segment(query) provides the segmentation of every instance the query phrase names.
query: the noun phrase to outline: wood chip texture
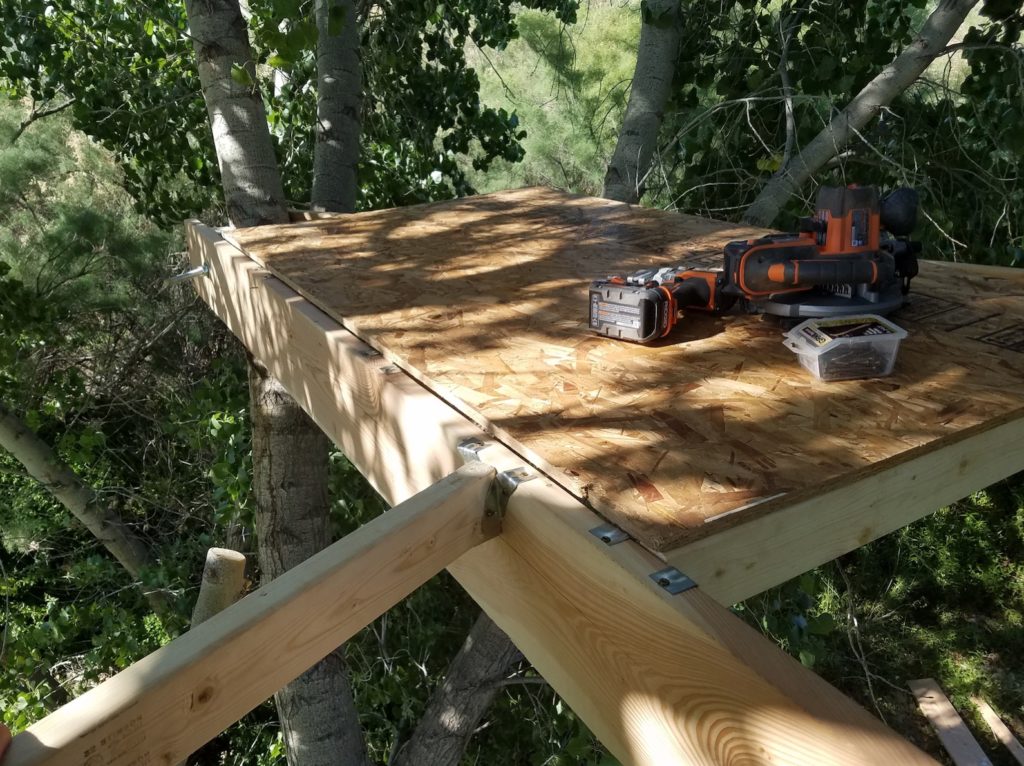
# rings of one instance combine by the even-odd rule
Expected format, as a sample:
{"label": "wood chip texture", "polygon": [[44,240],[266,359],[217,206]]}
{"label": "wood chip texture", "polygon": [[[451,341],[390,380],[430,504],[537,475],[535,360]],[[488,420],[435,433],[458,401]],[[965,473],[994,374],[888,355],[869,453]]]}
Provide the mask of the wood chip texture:
{"label": "wood chip texture", "polygon": [[760,230],[537,187],[450,201],[227,232],[227,236],[287,284],[653,551],[666,551],[895,464],[913,454],[938,449],[972,433],[1024,415],[1024,273],[1009,269],[926,262],[913,285],[910,305],[892,318],[909,331],[892,376],[883,379],[824,383],[808,375],[781,342],[785,328],[769,317],[745,314],[688,317],[669,338],[649,347],[597,337],[587,330],[587,289],[593,279],[646,267],[682,263],[719,264],[724,243],[761,234]]}

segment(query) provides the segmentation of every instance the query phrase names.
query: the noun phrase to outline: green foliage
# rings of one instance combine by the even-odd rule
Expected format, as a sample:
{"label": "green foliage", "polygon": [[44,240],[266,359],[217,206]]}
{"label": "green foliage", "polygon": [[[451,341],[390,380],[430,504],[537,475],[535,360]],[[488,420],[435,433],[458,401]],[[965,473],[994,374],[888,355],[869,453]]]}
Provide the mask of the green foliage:
{"label": "green foliage", "polygon": [[540,183],[596,196],[601,194],[605,164],[614,148],[635,63],[641,15],[634,5],[590,5],[577,25],[567,26],[546,14],[525,11],[518,19],[520,37],[501,50],[474,50],[470,59],[480,75],[482,97],[489,103],[500,104],[519,117],[519,124],[526,132],[522,162],[498,162],[490,172],[470,174],[471,182],[484,192]]}
{"label": "green foliage", "polygon": [[[796,126],[790,152],[805,144],[910,42],[936,3],[923,0],[900,4],[868,0],[839,4],[795,0],[771,3],[691,3],[686,8],[672,98],[665,115],[658,163],[649,180],[648,204],[723,218],[738,218],[786,157],[787,130],[782,69],[783,49]],[[969,20],[961,52],[938,60],[918,83],[881,114],[834,165],[817,175],[817,183],[875,183],[885,188],[911,184],[922,192],[924,214],[916,236],[924,240],[928,257],[953,257],[1008,265],[1024,261],[1024,235],[1011,211],[1024,209],[1020,123],[1022,119],[1020,5],[987,2]],[[503,50],[486,50],[473,55],[486,101],[514,109],[527,132],[525,161],[471,177],[475,186],[488,190],[541,182],[589,194],[600,194],[605,164],[611,155],[633,67],[642,4],[590,3],[575,26],[564,26],[547,16],[523,14],[519,20],[522,36]],[[791,229],[813,200],[813,188],[790,202],[776,224]]]}
{"label": "green foliage", "polygon": [[[912,40],[935,3],[892,3],[869,0],[838,4],[788,0],[771,4],[737,3],[723,9],[719,3],[693,4],[684,16],[684,40],[675,75],[673,102],[664,125],[661,176],[665,180],[652,202],[720,217],[739,216],[786,156],[785,94],[791,94],[796,130],[789,139],[794,152],[804,145]],[[922,80],[885,109],[832,166],[816,176],[817,183],[873,183],[885,188],[909,184],[922,191],[924,219],[917,235],[925,241],[927,257],[964,257],[975,261],[1010,264],[1019,258],[1024,235],[1009,212],[1024,206],[1024,153],[1017,151],[1022,104],[1019,3],[1008,13],[997,12],[993,3],[985,3],[988,18],[975,17],[965,37],[964,53],[940,58]],[[777,224],[791,229],[810,201],[794,198]]]}
{"label": "green foliage", "polygon": [[[359,169],[359,207],[370,209],[473,193],[464,165],[483,172],[497,159],[514,162],[523,157],[519,141],[525,136],[514,113],[482,104],[477,74],[467,63],[464,49],[469,44],[503,47],[519,35],[510,2],[473,2],[441,3],[410,0],[386,4],[363,20],[362,47],[366,100],[363,112],[362,158]],[[256,56],[287,75],[285,83],[273,93],[267,92],[269,120],[284,162],[286,194],[290,199],[309,199],[315,116],[315,25],[299,4],[290,0],[265,0],[252,5]],[[523,5],[553,13],[560,19],[572,21],[576,6],[575,0],[534,0]]]}
{"label": "green foliage", "polygon": [[[109,155],[70,128],[63,115],[43,118],[18,131],[29,112],[17,103],[0,101],[0,171],[4,179],[0,226],[0,395],[83,480],[101,489],[101,497],[152,545],[160,565],[142,574],[143,586],[181,596],[195,582],[205,549],[218,537],[216,520],[194,512],[207,504],[208,483],[199,475],[180,474],[180,466],[214,464],[217,451],[229,452],[232,443],[206,437],[211,412],[236,410],[246,388],[239,358],[223,352],[224,341],[184,288],[164,289],[162,280],[176,265],[168,254],[173,239],[136,214]],[[7,634],[0,671],[0,703],[8,723],[20,729],[61,702],[158,647],[184,626],[191,598],[178,600],[178,611],[159,624],[140,593],[94,538],[5,452],[0,457],[0,559],[3,563]],[[191,379],[209,374],[205,398],[188,399]]]}
{"label": "green foliage", "polygon": [[[137,5],[121,1],[99,5],[91,0],[66,0],[57,7],[42,0],[12,0],[0,9],[0,86],[45,108],[72,100],[74,125],[108,147],[124,169],[124,183],[143,211],[158,222],[171,223],[218,206],[219,177],[181,1],[139,13]],[[512,3],[471,1],[441,3],[406,0],[377,6],[361,21],[367,102],[363,115],[362,161],[359,170],[359,207],[367,209],[447,197],[473,192],[458,158],[467,155],[473,168],[485,171],[496,158],[514,162],[522,157],[522,132],[514,114],[481,104],[477,74],[465,61],[464,46],[469,43],[502,47],[518,35]],[[258,68],[239,61],[231,76],[263,90],[288,199],[300,204],[309,200],[315,132],[315,26],[311,3],[294,0],[260,0],[249,4],[254,51]],[[575,18],[577,0],[529,0],[523,7],[551,12],[568,23]],[[330,22],[335,28],[350,21],[336,16]],[[274,86],[272,79],[278,71],[287,75]],[[101,29],[94,23],[100,13],[104,21]]]}
{"label": "green foliage", "polygon": [[122,166],[124,185],[146,211],[158,221],[175,222],[211,206],[219,180],[197,77],[182,2],[146,7],[144,14],[136,4],[123,2],[101,3],[85,0],[52,3],[39,0],[6,1],[0,9],[0,83],[14,95],[29,98],[42,110],[75,99],[70,109],[75,124],[110,150]]}
{"label": "green foliage", "polygon": [[[930,733],[918,726],[913,699],[906,693],[906,680],[934,676],[961,712],[970,719],[972,694],[986,698],[1001,711],[1020,711],[1024,705],[1024,672],[1019,664],[1020,647],[1024,645],[1024,475],[1018,475],[855,551],[839,560],[740,604],[737,611],[834,684],[936,755],[940,749]],[[981,720],[975,719],[974,733],[987,742],[995,764],[1013,764]]]}

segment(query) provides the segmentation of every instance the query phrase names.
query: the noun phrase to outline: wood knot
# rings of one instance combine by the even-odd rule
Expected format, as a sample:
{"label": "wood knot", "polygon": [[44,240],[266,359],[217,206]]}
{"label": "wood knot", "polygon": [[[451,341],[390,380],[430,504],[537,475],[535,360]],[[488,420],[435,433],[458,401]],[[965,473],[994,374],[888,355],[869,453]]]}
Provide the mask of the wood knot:
{"label": "wood knot", "polygon": [[211,701],[214,695],[215,691],[214,687],[209,685],[199,690],[194,696],[194,703],[193,707],[197,706],[204,705]]}

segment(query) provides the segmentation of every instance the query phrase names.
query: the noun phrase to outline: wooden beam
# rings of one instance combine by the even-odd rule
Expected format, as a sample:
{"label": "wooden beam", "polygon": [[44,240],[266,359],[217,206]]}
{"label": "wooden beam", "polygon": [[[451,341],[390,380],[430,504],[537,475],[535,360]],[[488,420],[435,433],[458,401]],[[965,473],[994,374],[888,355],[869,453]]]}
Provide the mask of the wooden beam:
{"label": "wooden beam", "polygon": [[917,700],[919,708],[935,731],[950,757],[957,766],[992,766],[990,761],[962,719],[934,679],[928,678],[909,681],[908,685]]}
{"label": "wooden beam", "polygon": [[978,709],[995,737],[1003,744],[1018,763],[1024,766],[1024,745],[1015,737],[1013,733],[986,701],[978,697],[972,697],[972,701]]}
{"label": "wooden beam", "polygon": [[481,463],[463,468],[377,518],[29,728],[14,739],[3,766],[175,764],[288,683],[464,553],[498,532],[500,526],[484,513],[495,470]]}
{"label": "wooden beam", "polygon": [[[767,763],[786,764],[931,764],[935,762],[696,588],[673,597],[650,578],[664,563],[632,541],[608,547],[588,532],[601,521],[555,483],[543,478],[520,485],[510,500],[501,537],[460,558],[448,568],[618,759],[629,765]],[[479,454],[500,468],[516,461],[503,446],[494,443]]]}
{"label": "wooden beam", "polygon": [[664,554],[665,561],[687,572],[722,603],[733,604],[831,560],[925,516],[980,489],[1024,469],[1024,420],[1018,419],[991,427],[976,428],[962,439],[939,451],[916,450],[904,461],[808,500],[769,514]]}
{"label": "wooden beam", "polygon": [[[933,762],[697,589],[672,597],[649,577],[665,564],[633,542],[608,547],[587,531],[602,521],[556,484],[543,477],[521,484],[511,498],[503,534],[448,567],[620,760],[627,764],[718,763],[748,760],[781,763],[929,763]],[[394,501],[460,460],[456,444],[467,436],[488,442],[483,431],[370,349],[207,228],[190,226],[190,251],[195,262],[208,261],[212,277],[196,285],[204,298],[306,409],[386,498]],[[524,459],[493,440],[477,454],[502,471],[522,465]]]}
{"label": "wooden beam", "polygon": [[[191,264],[209,263],[212,277],[195,283],[200,295],[253,353],[261,357],[297,400],[390,502],[398,502],[456,468],[460,460],[455,448],[459,439],[481,433],[481,429],[406,375],[388,375],[394,367],[340,325],[267,272],[211,228],[190,221],[188,229]],[[703,591],[727,606],[776,585],[920,518],[953,501],[1024,468],[1024,421],[1017,421],[974,431],[942,450],[918,455],[912,451],[906,461],[842,486],[817,499],[803,502],[659,556],[700,583]]]}

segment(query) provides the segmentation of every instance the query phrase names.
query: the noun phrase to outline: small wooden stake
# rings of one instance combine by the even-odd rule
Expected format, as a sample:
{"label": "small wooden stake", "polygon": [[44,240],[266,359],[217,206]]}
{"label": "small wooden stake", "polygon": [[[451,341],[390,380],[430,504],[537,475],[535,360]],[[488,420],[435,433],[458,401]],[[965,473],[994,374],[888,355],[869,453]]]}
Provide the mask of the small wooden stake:
{"label": "small wooden stake", "polygon": [[990,761],[957,712],[934,679],[928,678],[910,681],[908,685],[915,697],[922,712],[926,716],[951,758],[957,766],[992,766]]}
{"label": "small wooden stake", "polygon": [[490,466],[474,462],[432,485],[60,709],[14,738],[3,766],[173,764],[200,747],[455,560],[499,531],[485,516],[485,503],[495,472]]}
{"label": "small wooden stake", "polygon": [[243,589],[246,560],[244,555],[234,550],[214,547],[208,550],[198,596],[192,614],[191,627],[195,627],[226,608],[237,601]]}
{"label": "small wooden stake", "polygon": [[972,701],[978,709],[996,738],[1008,749],[1017,762],[1024,766],[1024,747],[986,701],[978,697],[972,697]]}

